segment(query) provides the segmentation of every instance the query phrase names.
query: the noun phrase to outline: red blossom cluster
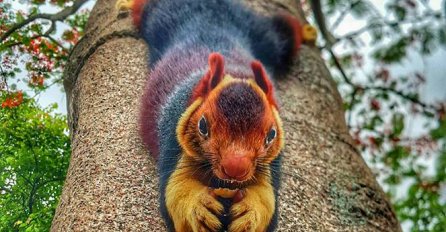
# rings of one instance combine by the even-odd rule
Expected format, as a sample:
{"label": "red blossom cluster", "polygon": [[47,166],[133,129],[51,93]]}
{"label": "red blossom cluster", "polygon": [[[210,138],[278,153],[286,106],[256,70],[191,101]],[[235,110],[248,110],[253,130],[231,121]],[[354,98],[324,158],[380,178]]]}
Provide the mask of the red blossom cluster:
{"label": "red blossom cluster", "polygon": [[18,93],[12,94],[8,97],[5,100],[1,105],[2,108],[11,108],[18,107],[21,103],[22,105],[23,99],[23,94],[20,90]]}
{"label": "red blossom cluster", "polygon": [[376,99],[372,99],[370,102],[370,106],[372,110],[377,111],[379,111],[381,108],[380,102]]}
{"label": "red blossom cluster", "polygon": [[41,74],[34,74],[33,76],[32,74],[30,81],[29,79],[29,84],[35,86],[43,87],[44,81],[44,76]]}
{"label": "red blossom cluster", "polygon": [[41,72],[49,72],[53,71],[55,67],[55,63],[54,59],[57,54],[61,52],[58,46],[55,45],[49,41],[40,37],[35,39],[30,42],[29,46],[25,47],[26,51],[36,59],[27,63],[27,68],[30,72],[30,78],[29,83],[34,86],[42,87],[44,82],[44,76]]}

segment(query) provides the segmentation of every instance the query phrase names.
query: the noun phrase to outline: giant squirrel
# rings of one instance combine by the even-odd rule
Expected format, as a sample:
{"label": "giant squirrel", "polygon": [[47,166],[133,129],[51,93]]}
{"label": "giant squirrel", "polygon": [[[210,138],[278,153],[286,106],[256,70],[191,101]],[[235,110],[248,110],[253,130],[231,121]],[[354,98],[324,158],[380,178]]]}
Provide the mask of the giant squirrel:
{"label": "giant squirrel", "polygon": [[276,228],[278,216],[277,196],[280,183],[281,150],[284,143],[284,135],[273,85],[269,77],[275,77],[285,72],[296,54],[302,41],[302,28],[297,20],[285,14],[274,17],[259,16],[234,0],[119,0],[117,8],[131,8],[134,23],[149,46],[149,60],[150,76],[143,93],[140,115],[140,133],[152,156],[158,160],[160,180],[160,209],[169,231],[272,231]]}

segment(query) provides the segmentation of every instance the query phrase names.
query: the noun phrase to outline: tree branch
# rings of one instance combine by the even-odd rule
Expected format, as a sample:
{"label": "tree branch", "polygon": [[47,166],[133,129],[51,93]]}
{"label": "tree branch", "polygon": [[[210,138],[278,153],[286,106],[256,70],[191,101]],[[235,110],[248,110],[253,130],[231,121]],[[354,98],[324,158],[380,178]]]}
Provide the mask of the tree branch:
{"label": "tree branch", "polygon": [[[423,111],[426,111],[426,109],[432,110],[436,110],[434,106],[428,104],[421,101],[417,98],[409,95],[399,90],[394,89],[394,88],[382,86],[360,86],[352,82],[348,77],[339,61],[334,53],[331,48],[327,48],[327,49],[330,54],[337,69],[341,74],[342,77],[346,84],[347,84],[353,88],[352,98],[351,101],[351,105],[355,100],[356,96],[359,90],[365,91],[370,90],[375,90],[385,92],[389,92],[394,94],[402,98],[420,106],[423,108]],[[348,122],[349,128],[350,126],[350,116],[352,115],[349,115]]]}
{"label": "tree branch", "polygon": [[28,200],[28,210],[29,212],[27,213],[31,214],[33,211],[33,207],[35,199],[35,195],[37,191],[37,182],[39,181],[35,181],[32,186],[32,187]]}
{"label": "tree branch", "polygon": [[363,86],[365,87],[361,87],[365,90],[375,90],[385,92],[389,92],[394,94],[402,98],[403,99],[407,100],[424,108],[425,109],[430,109],[435,110],[435,107],[431,105],[425,103],[421,101],[417,98],[407,94],[399,90],[393,89],[395,88],[380,86]]}
{"label": "tree branch", "polygon": [[[66,48],[59,42],[50,35],[50,34],[54,32],[56,28],[56,21],[51,21],[51,25],[49,29],[45,32],[42,34],[35,35],[31,37],[30,36],[30,40],[36,39],[42,37],[44,37],[50,40],[63,50],[64,52],[68,53],[68,49]],[[16,41],[18,42],[14,42],[4,45],[4,48],[8,48],[20,45],[24,44],[23,43],[23,41]]]}
{"label": "tree branch", "polygon": [[41,93],[57,83],[62,82],[63,79],[57,79],[55,80],[50,84],[45,87],[44,90],[39,91],[35,91],[37,92],[30,98],[34,99],[41,94]]}
{"label": "tree branch", "polygon": [[327,48],[327,49],[331,56],[335,65],[335,66],[341,74],[342,77],[345,82],[350,85],[354,87],[355,86],[347,76],[342,66],[338,60],[336,56],[331,48]]}
{"label": "tree branch", "polygon": [[48,179],[50,180],[43,181],[37,185],[37,188],[39,188],[44,186],[49,183],[54,182],[62,182],[66,179],[62,177],[57,177],[59,178]]}
{"label": "tree branch", "polygon": [[389,26],[390,27],[394,25],[409,24],[418,23],[423,22],[430,19],[430,17],[439,17],[437,16],[442,14],[439,12],[430,12],[432,13],[427,13],[422,15],[418,17],[416,17],[410,20],[398,21],[383,21],[376,23],[368,24],[365,26],[355,31],[348,33],[344,35],[340,38],[338,38],[336,42],[337,42],[344,39],[350,39],[368,31],[379,27]]}
{"label": "tree branch", "polygon": [[330,48],[336,43],[336,39],[327,28],[324,14],[323,14],[320,0],[311,0],[310,2],[316,22],[317,23],[323,37],[327,44],[327,47]]}
{"label": "tree branch", "polygon": [[353,2],[346,7],[340,14],[339,16],[335,21],[331,27],[331,31],[333,31],[338,27],[345,17],[345,16],[349,15],[347,13],[354,7],[362,1],[360,0],[356,0],[358,1]]}
{"label": "tree branch", "polygon": [[55,21],[62,21],[77,11],[84,3],[88,1],[89,0],[76,0],[71,7],[68,7],[55,14],[38,14],[32,15],[23,21],[14,25],[0,37],[0,42],[3,42],[5,40],[13,33],[17,30],[21,28],[38,19],[43,19],[50,20],[52,23],[52,28],[53,26]]}

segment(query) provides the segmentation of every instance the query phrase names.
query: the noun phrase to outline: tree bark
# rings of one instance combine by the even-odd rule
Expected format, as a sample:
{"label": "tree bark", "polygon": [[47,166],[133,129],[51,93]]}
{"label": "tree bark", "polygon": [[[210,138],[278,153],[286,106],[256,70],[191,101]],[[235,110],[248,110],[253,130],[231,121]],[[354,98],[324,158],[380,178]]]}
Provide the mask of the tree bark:
{"label": "tree bark", "polygon": [[[137,132],[137,118],[140,96],[147,77],[147,48],[132,27],[128,13],[118,13],[110,1],[98,0],[91,14],[85,35],[73,51],[65,71],[65,85],[68,101],[69,121],[72,139],[72,156],[64,188],[52,227],[52,231],[165,231],[158,209],[158,181],[156,165],[142,145]],[[402,231],[390,203],[352,141],[345,122],[342,100],[318,50],[313,47],[303,46],[290,73],[277,83],[278,94],[282,102],[281,113],[286,133],[286,143],[284,154],[282,186],[280,192],[280,216],[279,231]],[[282,11],[287,11],[302,19],[301,11],[295,0],[244,0],[246,4],[262,14],[272,14]]]}

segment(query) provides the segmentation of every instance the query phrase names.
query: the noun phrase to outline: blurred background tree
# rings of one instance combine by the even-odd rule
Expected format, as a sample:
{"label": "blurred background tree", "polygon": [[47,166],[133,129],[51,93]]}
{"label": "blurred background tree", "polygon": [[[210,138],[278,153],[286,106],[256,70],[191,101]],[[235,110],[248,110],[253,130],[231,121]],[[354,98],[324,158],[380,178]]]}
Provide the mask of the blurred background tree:
{"label": "blurred background tree", "polygon": [[[446,148],[445,144],[446,132],[446,90],[446,68],[440,65],[441,61],[434,65],[429,64],[426,60],[435,55],[446,60],[446,26],[445,13],[446,2],[423,0],[390,0],[386,1],[348,0],[306,0],[308,15],[313,17],[320,30],[322,39],[319,44],[342,94],[346,111],[346,119],[353,137],[367,162],[390,197],[405,230],[418,231],[446,231]],[[433,81],[433,69],[439,71],[442,87],[434,88],[425,85],[427,81]]]}
{"label": "blurred background tree", "polygon": [[[445,58],[446,37],[445,2],[430,0],[301,0],[308,19],[320,28],[320,39],[317,44],[325,57],[344,99],[346,118],[352,135],[367,162],[388,194],[406,231],[446,231],[446,96],[426,97],[426,84],[432,80],[430,66],[425,63],[430,57]],[[49,229],[68,165],[69,147],[65,117],[58,114],[65,106],[42,109],[37,103],[40,95],[62,82],[62,70],[72,48],[81,38],[93,0],[86,4],[87,0],[30,0],[14,1],[0,0],[0,104],[0,231],[44,231]],[[446,67],[439,65],[434,68],[444,75]],[[446,86],[445,79],[437,92]],[[442,56],[435,55],[440,49]]]}
{"label": "blurred background tree", "polygon": [[36,103],[41,94],[62,83],[62,71],[70,51],[83,34],[83,30],[88,16],[88,11],[78,9],[87,1],[52,0],[10,1],[0,0],[0,107],[0,231],[49,231],[62,188],[68,166],[70,153],[70,140],[67,127],[66,116],[57,112],[57,103],[45,108]]}
{"label": "blurred background tree", "polygon": [[[62,188],[68,166],[70,154],[70,139],[67,133],[66,117],[59,114],[54,114],[54,108],[40,109],[34,100],[25,97],[20,91],[13,96],[15,100],[0,109],[0,231],[47,231],[50,227]],[[7,100],[8,96],[2,95],[0,99],[4,104]]]}

